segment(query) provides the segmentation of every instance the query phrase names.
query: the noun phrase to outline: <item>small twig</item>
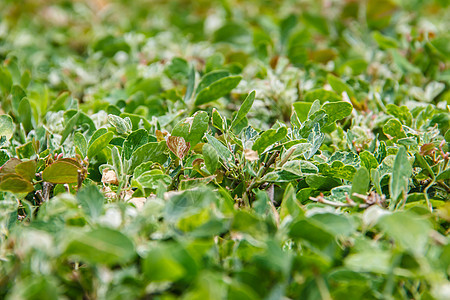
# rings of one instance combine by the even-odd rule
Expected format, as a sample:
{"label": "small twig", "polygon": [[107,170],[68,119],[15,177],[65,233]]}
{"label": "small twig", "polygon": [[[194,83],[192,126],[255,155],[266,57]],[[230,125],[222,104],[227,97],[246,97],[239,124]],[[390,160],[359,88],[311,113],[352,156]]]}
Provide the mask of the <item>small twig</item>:
{"label": "small twig", "polygon": [[49,200],[50,196],[50,193],[54,185],[55,184],[53,184],[49,182],[44,182],[43,185],[43,191],[42,195],[44,202]]}
{"label": "small twig", "polygon": [[269,159],[265,165],[263,169],[261,169],[256,177],[254,177],[252,181],[246,190],[243,196],[249,197],[248,196],[250,193],[256,186],[258,184],[257,181],[258,180],[264,176],[268,171],[271,165],[275,162],[277,157],[278,157],[279,151],[275,151]]}
{"label": "small twig", "polygon": [[82,183],[84,179],[83,177],[84,177],[82,173],[82,170],[78,169],[80,170],[77,170],[78,174],[77,179],[77,191],[80,190],[80,189],[82,185]]}
{"label": "small twig", "polygon": [[330,201],[324,198],[323,195],[324,194],[322,194],[317,197],[310,197],[309,199],[315,202],[321,203],[335,207],[340,207],[338,208],[345,207],[351,207],[366,208],[370,206],[369,204],[358,204],[352,201],[347,203]]}
{"label": "small twig", "polygon": [[287,153],[282,159],[279,165],[279,167],[282,167],[288,160],[295,150],[295,146],[292,146],[288,151]]}

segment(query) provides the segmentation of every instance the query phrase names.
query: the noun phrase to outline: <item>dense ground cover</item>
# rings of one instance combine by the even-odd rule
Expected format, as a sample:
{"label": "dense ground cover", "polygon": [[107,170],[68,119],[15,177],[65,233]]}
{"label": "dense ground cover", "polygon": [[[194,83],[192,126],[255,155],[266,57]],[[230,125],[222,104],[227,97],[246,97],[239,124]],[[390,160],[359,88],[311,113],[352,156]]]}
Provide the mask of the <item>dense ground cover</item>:
{"label": "dense ground cover", "polygon": [[204,1],[124,1],[114,0],[79,1],[2,0],[0,10],[0,298],[19,299],[450,299],[450,246],[449,242],[450,200],[450,91],[450,9],[447,1],[389,0],[345,1]]}

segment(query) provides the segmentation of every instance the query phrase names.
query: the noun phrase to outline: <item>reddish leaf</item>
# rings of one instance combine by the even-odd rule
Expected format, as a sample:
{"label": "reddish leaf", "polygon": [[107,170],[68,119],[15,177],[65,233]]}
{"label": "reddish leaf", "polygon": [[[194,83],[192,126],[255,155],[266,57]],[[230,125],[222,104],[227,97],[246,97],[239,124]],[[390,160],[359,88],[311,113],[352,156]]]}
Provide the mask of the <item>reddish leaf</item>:
{"label": "reddish leaf", "polygon": [[183,159],[185,155],[186,155],[190,148],[190,143],[185,141],[183,137],[171,136],[169,136],[167,140],[167,145],[168,147],[178,158]]}

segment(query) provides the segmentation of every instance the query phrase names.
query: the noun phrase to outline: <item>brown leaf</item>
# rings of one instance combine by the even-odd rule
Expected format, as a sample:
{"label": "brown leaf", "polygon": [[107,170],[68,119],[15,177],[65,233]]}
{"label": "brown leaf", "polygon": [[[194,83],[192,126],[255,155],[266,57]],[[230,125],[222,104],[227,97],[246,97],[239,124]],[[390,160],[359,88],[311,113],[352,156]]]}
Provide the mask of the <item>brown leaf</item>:
{"label": "brown leaf", "polygon": [[258,160],[259,158],[257,151],[256,151],[249,149],[245,149],[244,151],[244,155],[245,159],[246,159],[252,162]]}
{"label": "brown leaf", "polygon": [[178,158],[183,159],[184,157],[188,152],[190,148],[190,143],[185,141],[183,137],[171,136],[169,136],[167,140],[167,145],[168,147]]}
{"label": "brown leaf", "polygon": [[103,170],[102,175],[102,180],[101,178],[102,183],[107,184],[111,184],[118,185],[119,183],[118,179],[115,172],[112,170],[110,170],[107,168]]}

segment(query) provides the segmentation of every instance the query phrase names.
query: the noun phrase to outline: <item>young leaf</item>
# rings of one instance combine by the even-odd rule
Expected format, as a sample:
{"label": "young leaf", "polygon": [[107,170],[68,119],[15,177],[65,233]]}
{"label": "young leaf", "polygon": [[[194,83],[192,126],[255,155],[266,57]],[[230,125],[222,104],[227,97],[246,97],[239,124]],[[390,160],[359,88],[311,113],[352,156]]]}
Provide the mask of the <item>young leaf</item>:
{"label": "young leaf", "polygon": [[352,195],[355,193],[363,195],[367,195],[366,194],[369,188],[370,181],[370,177],[369,172],[365,167],[362,167],[358,169],[353,177],[352,183],[351,194],[351,198],[355,201],[360,201],[362,200],[358,197]]}
{"label": "young leaf", "polygon": [[232,120],[231,128],[234,128],[241,120],[245,118],[247,114],[250,110],[253,104],[255,97],[255,91],[252,91],[246,98],[242,104],[233,121]]}
{"label": "young leaf", "polygon": [[124,172],[122,160],[122,156],[121,156],[117,147],[115,146],[111,148],[111,156],[113,164],[114,169],[117,176],[118,177],[120,178]]}
{"label": "young leaf", "polygon": [[116,128],[118,134],[124,134],[132,130],[130,122],[131,121],[127,122],[125,120],[118,116],[110,114],[109,116],[108,114],[108,121],[112,126]]}

